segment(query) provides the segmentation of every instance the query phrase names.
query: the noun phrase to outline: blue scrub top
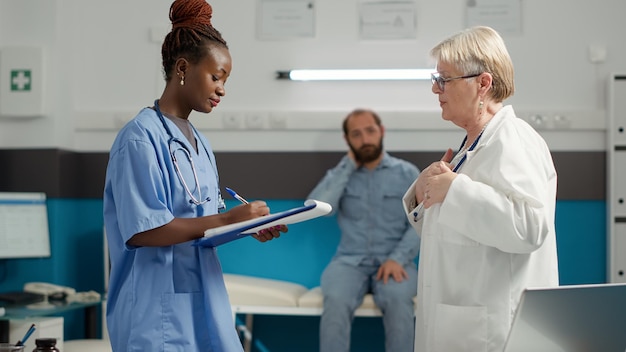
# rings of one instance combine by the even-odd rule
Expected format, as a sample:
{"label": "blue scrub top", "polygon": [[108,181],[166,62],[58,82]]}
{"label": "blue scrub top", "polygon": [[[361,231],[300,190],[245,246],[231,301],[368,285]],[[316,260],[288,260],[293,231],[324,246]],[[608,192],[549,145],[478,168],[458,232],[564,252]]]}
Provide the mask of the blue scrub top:
{"label": "blue scrub top", "polygon": [[[193,241],[165,247],[132,247],[125,244],[135,234],[165,225],[176,217],[187,218],[216,214],[220,205],[218,178],[214,155],[206,138],[196,132],[198,153],[190,144],[176,125],[168,119],[164,119],[174,137],[186,146],[193,159],[203,197],[211,200],[201,205],[192,204],[174,167],[170,152],[181,147],[172,141],[154,109],[145,108],[119,132],[111,149],[104,190],[104,218],[111,260],[111,270],[107,303],[107,325],[114,351],[243,351],[235,329],[230,306],[216,249],[193,246]],[[180,150],[176,154],[181,172],[191,192],[197,197],[198,193],[189,160]]]}

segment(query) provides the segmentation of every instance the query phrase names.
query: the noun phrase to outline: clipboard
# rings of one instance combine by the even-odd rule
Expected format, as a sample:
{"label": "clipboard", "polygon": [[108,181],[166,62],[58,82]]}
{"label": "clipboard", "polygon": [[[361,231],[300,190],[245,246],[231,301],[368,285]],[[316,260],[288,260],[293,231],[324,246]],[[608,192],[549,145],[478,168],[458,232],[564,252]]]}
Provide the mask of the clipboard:
{"label": "clipboard", "polygon": [[329,214],[332,210],[331,204],[316,200],[310,199],[305,201],[303,206],[272,214],[236,223],[209,229],[205,231],[203,238],[196,240],[194,246],[209,247],[214,247],[254,234],[263,229],[278,225],[287,225],[305,221]]}

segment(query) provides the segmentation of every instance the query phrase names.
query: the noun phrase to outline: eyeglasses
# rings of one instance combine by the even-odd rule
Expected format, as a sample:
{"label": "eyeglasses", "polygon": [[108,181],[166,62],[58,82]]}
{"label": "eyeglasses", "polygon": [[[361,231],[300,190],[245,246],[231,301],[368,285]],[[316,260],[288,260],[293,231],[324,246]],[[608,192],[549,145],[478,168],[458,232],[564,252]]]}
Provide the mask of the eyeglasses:
{"label": "eyeglasses", "polygon": [[450,81],[461,79],[470,78],[476,77],[482,74],[482,73],[460,76],[447,78],[442,77],[439,73],[433,73],[432,72],[431,77],[432,84],[437,84],[439,89],[443,92],[445,89],[445,84]]}

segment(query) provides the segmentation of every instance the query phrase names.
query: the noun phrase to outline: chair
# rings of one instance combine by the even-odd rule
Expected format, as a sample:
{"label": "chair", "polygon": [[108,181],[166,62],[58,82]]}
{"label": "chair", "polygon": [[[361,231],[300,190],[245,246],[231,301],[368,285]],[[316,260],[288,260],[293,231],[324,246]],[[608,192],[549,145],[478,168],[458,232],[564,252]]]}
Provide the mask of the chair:
{"label": "chair", "polygon": [[[112,352],[112,348],[110,342],[106,322],[106,298],[102,303],[102,339],[81,339],[64,341],[63,347],[63,352],[83,352],[87,351],[92,352]],[[103,246],[104,250],[104,283],[105,295],[108,290],[109,274],[110,265],[109,260],[108,245],[106,239],[106,233],[103,229],[103,234],[104,242]]]}

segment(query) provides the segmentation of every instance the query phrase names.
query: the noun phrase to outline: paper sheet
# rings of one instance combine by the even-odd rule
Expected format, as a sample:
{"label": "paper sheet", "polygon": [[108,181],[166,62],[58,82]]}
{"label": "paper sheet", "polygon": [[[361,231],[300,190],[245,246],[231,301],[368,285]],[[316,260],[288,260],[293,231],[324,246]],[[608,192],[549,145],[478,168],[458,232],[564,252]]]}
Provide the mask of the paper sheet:
{"label": "paper sheet", "polygon": [[196,245],[208,247],[212,247],[251,235],[263,229],[278,225],[286,225],[293,224],[309,220],[329,214],[332,210],[331,205],[317,200],[309,199],[304,202],[304,206],[295,208],[281,212],[233,224],[223,226],[206,230],[203,238],[197,241]]}

